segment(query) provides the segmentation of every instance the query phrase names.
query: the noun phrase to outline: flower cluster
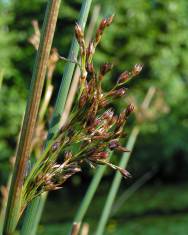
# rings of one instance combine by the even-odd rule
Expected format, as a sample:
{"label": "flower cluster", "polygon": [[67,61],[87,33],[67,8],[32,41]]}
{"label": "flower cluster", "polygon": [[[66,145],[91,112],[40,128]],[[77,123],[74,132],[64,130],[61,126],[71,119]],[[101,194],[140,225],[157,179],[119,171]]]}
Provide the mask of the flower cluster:
{"label": "flower cluster", "polygon": [[124,135],[124,126],[129,116],[134,111],[134,106],[130,104],[118,115],[116,115],[110,105],[113,100],[126,95],[126,89],[125,84],[133,77],[139,74],[142,69],[142,64],[136,64],[130,72],[126,71],[120,75],[114,87],[109,92],[104,92],[102,88],[102,82],[105,76],[113,68],[112,64],[104,63],[100,68],[98,72],[93,63],[93,57],[97,46],[101,39],[103,33],[106,27],[110,26],[113,20],[113,16],[110,17],[102,20],[97,30],[94,38],[87,47],[85,41],[84,32],[78,23],[75,27],[75,33],[80,49],[80,77],[78,93],[76,97],[75,103],[67,122],[62,126],[57,134],[53,138],[50,143],[44,151],[42,155],[37,161],[25,181],[23,192],[23,207],[31,200],[45,191],[54,190],[61,188],[66,180],[71,176],[80,171],[83,163],[86,163],[93,167],[97,165],[107,165],[112,168],[119,171],[124,177],[128,177],[129,173],[124,169],[112,164],[108,158],[110,151],[116,150],[122,152],[127,152],[128,150],[120,144],[120,140]]}

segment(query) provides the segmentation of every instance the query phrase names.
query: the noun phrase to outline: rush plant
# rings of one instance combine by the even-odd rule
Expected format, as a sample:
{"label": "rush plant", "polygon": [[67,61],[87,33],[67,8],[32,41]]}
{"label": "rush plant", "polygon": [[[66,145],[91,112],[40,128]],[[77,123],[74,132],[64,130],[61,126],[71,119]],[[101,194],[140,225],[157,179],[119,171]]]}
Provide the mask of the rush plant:
{"label": "rush plant", "polygon": [[[61,118],[60,111],[55,108],[55,115],[58,119],[55,124],[53,118],[48,138],[48,142],[41,156],[37,156],[37,159],[27,176],[25,174],[26,165],[29,155],[29,151],[23,152],[30,142],[31,144],[31,139],[38,109],[44,78],[46,71],[47,65],[46,61],[48,60],[60,2],[61,1],[49,1],[48,12],[49,20],[55,20],[48,25],[52,28],[50,40],[46,40],[46,37],[42,36],[38,52],[40,56],[43,45],[45,39],[47,52],[44,57],[39,56],[37,61],[34,75],[35,75],[29,101],[21,136],[17,159],[13,176],[7,209],[4,231],[4,235],[12,234],[15,228],[19,218],[28,205],[35,199],[49,191],[56,190],[62,188],[68,178],[82,170],[84,164],[87,164],[94,169],[97,165],[105,165],[119,172],[125,179],[131,175],[123,167],[112,164],[109,157],[111,151],[128,152],[130,151],[121,145],[121,140],[125,135],[125,125],[129,116],[134,111],[134,107],[131,103],[121,111],[120,114],[116,114],[111,105],[114,100],[119,99],[125,96],[127,92],[126,85],[128,81],[139,74],[142,69],[142,64],[136,64],[131,71],[125,71],[119,75],[113,88],[108,91],[104,91],[102,83],[105,78],[106,74],[112,70],[113,65],[109,63],[102,64],[100,68],[96,68],[93,60],[97,46],[100,42],[105,29],[111,25],[113,21],[113,16],[106,18],[101,21],[94,37],[87,46],[83,29],[78,22],[75,27],[75,35],[80,53],[80,62],[72,55],[67,59],[57,54],[58,58],[68,61],[73,71],[75,65],[79,66],[80,72],[79,85],[74,104],[67,121],[59,129],[59,125]],[[42,79],[37,100],[33,98],[36,95],[35,84],[38,80]],[[68,89],[66,89],[62,103],[62,110],[65,104]],[[41,78],[40,63],[44,65]],[[71,82],[64,80],[68,88]],[[50,15],[51,10],[55,12],[53,16]],[[32,107],[34,107],[34,116],[32,116]],[[46,19],[48,23],[48,17]]]}
{"label": "rush plant", "polygon": [[124,169],[111,163],[108,159],[109,152],[113,150],[124,152],[129,151],[120,144],[120,140],[124,135],[124,126],[130,114],[134,108],[131,103],[117,116],[109,105],[112,101],[125,95],[126,91],[125,85],[127,81],[138,74],[142,70],[142,65],[135,65],[131,72],[123,72],[119,77],[115,86],[110,91],[104,92],[102,88],[102,81],[107,73],[112,69],[112,65],[108,63],[102,64],[98,72],[93,63],[93,57],[97,46],[101,39],[104,29],[112,24],[113,16],[102,20],[96,32],[94,39],[86,47],[84,34],[79,24],[75,25],[75,33],[80,49],[81,64],[75,60],[71,61],[80,67],[80,80],[79,87],[74,106],[69,116],[68,120],[52,138],[49,144],[43,153],[38,159],[24,183],[22,194],[22,200],[21,204],[23,209],[36,197],[47,191],[56,190],[62,187],[67,179],[76,173],[80,172],[84,163],[92,167],[99,165],[106,165],[120,172],[124,177],[128,177],[129,173]]}

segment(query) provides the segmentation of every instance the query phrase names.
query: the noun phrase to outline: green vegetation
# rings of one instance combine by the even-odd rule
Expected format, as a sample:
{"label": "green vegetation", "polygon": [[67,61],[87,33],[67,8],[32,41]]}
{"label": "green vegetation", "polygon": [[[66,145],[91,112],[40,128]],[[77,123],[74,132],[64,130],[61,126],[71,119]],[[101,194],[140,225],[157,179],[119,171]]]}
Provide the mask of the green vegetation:
{"label": "green vegetation", "polygon": [[[140,134],[138,138],[128,166],[128,170],[134,178],[126,182],[126,187],[135,182],[143,175],[154,167],[157,173],[150,179],[150,183],[159,182],[159,185],[154,188],[150,185],[132,196],[118,212],[110,219],[104,234],[136,234],[140,235],[171,234],[185,235],[187,218],[183,213],[176,214],[176,210],[187,210],[187,193],[184,185],[178,185],[188,179],[188,161],[187,157],[188,151],[188,120],[187,116],[188,84],[188,25],[187,16],[188,4],[187,0],[134,0],[120,0],[116,1],[110,0],[94,0],[90,13],[97,3],[101,9],[97,21],[100,22],[101,18],[115,13],[114,22],[111,29],[107,29],[96,53],[94,63],[96,67],[105,62],[112,62],[115,66],[104,82],[103,87],[106,92],[116,83],[117,76],[126,69],[130,71],[134,64],[143,63],[144,67],[141,76],[128,84],[127,97],[120,102],[113,102],[114,111],[119,113],[129,101],[136,103],[136,109],[135,116],[128,120],[127,136],[122,144],[126,143],[133,127],[137,123],[140,129]],[[6,184],[11,168],[10,162],[14,156],[20,128],[24,114],[34,60],[35,51],[28,41],[33,32],[31,21],[34,19],[38,20],[40,29],[43,21],[46,1],[42,0],[34,0],[31,4],[24,0],[16,0],[8,1],[0,0],[0,114],[0,186]],[[39,227],[39,234],[61,234],[70,230],[71,224],[89,183],[95,171],[89,170],[86,166],[81,174],[68,181],[66,186],[62,191],[69,192],[68,198],[62,193],[63,200],[69,201],[70,190],[75,187],[74,195],[81,190],[79,197],[63,206],[58,205],[61,209],[67,212],[65,216],[58,212],[56,200],[60,194],[50,195],[50,201],[43,215],[43,225]],[[69,53],[75,22],[78,17],[83,0],[72,0],[68,1],[62,0],[53,46],[58,49],[59,54],[70,59],[73,55]],[[67,80],[63,105],[59,106],[56,100],[62,76],[68,67],[65,62],[58,62],[52,81],[54,90],[50,104],[50,108],[44,116],[45,122],[45,130],[50,128],[50,117],[62,113],[71,79]],[[105,194],[108,188],[102,182],[103,188],[100,186],[85,218],[91,225],[92,232],[97,226],[97,221],[91,217],[99,218],[106,199]],[[146,93],[151,86],[156,87],[156,95],[151,103],[151,108],[146,112],[140,107]],[[142,216],[142,214],[158,209],[167,212],[172,211],[173,215]],[[112,180],[112,171],[106,170],[103,181],[109,185]],[[117,165],[121,157],[115,152],[116,157],[112,158],[113,163]],[[51,218],[48,208],[52,208],[55,216]],[[68,63],[71,68],[70,79],[74,68],[74,64]],[[131,220],[128,215],[137,215],[141,216]],[[125,187],[122,183],[117,198]],[[171,187],[167,186],[169,182],[175,185]],[[55,106],[55,113],[51,110]],[[2,188],[2,196],[4,192]]]}

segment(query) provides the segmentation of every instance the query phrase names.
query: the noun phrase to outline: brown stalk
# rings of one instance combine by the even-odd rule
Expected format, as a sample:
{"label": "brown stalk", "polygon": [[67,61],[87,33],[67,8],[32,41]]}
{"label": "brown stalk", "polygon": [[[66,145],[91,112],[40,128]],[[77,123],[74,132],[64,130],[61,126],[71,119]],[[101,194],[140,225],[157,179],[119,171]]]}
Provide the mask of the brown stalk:
{"label": "brown stalk", "polygon": [[72,229],[70,235],[78,235],[80,227],[80,223],[74,223],[72,227]]}
{"label": "brown stalk", "polygon": [[37,54],[33,71],[31,85],[26,109],[19,143],[16,155],[16,162],[14,168],[8,200],[5,219],[4,230],[3,235],[8,235],[12,234],[15,229],[17,223],[22,211],[21,204],[22,188],[25,175],[25,171],[28,159],[30,154],[31,148],[31,144],[35,127],[39,105],[41,99],[41,95],[44,83],[48,62],[50,52],[55,29],[58,14],[60,5],[60,0],[49,0],[48,3],[44,21],[42,33],[39,48]]}

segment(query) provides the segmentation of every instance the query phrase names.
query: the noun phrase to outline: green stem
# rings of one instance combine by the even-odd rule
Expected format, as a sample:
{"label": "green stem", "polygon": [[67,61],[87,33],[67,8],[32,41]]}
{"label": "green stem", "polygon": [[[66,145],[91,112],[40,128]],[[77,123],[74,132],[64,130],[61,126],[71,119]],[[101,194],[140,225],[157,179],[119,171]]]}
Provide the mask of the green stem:
{"label": "green stem", "polygon": [[[74,223],[81,223],[87,211],[92,200],[100,182],[102,178],[106,168],[106,166],[99,166],[92,180],[84,197],[78,210],[74,220]],[[130,138],[132,138],[132,133],[131,135],[128,142],[129,148],[131,151],[130,146]]]}
{"label": "green stem", "polygon": [[[95,235],[100,235],[104,234],[104,230],[107,222],[110,215],[112,206],[114,202],[118,190],[122,177],[122,175],[118,172],[117,171],[113,180],[112,185],[105,204],[103,211],[101,215],[97,229]],[[133,150],[137,137],[139,133],[139,127],[135,126],[132,131],[127,144],[127,148],[131,151]],[[126,167],[130,157],[131,153],[131,152],[127,153],[124,153],[120,162],[119,166],[123,168],[125,168]]]}
{"label": "green stem", "polygon": [[75,223],[81,223],[86,213],[91,202],[96,191],[104,173],[106,168],[105,164],[104,166],[99,166],[91,182],[83,199],[75,217],[73,225]]}
{"label": "green stem", "polygon": [[[37,197],[35,198],[27,209],[26,211],[27,215],[25,218],[24,222],[22,227],[21,234],[29,235],[33,235],[36,234],[37,228],[37,226],[32,226],[36,223],[39,224],[36,222],[40,221],[40,220],[45,203],[46,197],[47,197],[47,193],[43,193],[40,197]],[[35,217],[34,217],[31,215],[35,214]],[[37,214],[36,212],[37,210]],[[30,214],[31,216],[29,216]]]}
{"label": "green stem", "polygon": [[[73,72],[74,72],[75,64],[71,63],[67,63],[65,67],[61,84],[56,102],[54,111],[48,135],[48,139],[46,145],[47,146],[51,137],[55,135],[58,131],[61,119],[64,109],[68,93],[72,78]],[[44,194],[46,195],[42,197],[39,204],[38,201],[39,199],[35,198],[29,205],[25,215],[21,232],[21,235],[35,235],[40,219],[47,195],[47,193]],[[84,30],[87,20],[92,0],[84,0],[82,4],[82,7],[80,12],[79,21],[78,21],[83,30]],[[68,59],[71,60],[76,59],[74,58],[78,56],[79,47],[75,37],[74,36],[69,53]],[[40,211],[40,215],[36,216],[37,212],[38,213],[38,209]],[[35,206],[37,203],[38,207]]]}
{"label": "green stem", "polygon": [[2,69],[0,72],[0,90],[1,90],[3,82],[4,75],[4,71]]}
{"label": "green stem", "polygon": [[58,0],[49,0],[48,3],[43,26],[41,39],[34,66],[30,90],[23,124],[21,134],[20,140],[18,145],[18,149],[16,155],[16,161],[15,166],[13,171],[13,175],[10,189],[9,194],[7,206],[4,227],[4,235],[8,235],[12,234],[15,229],[20,216],[21,204],[21,200],[22,188],[25,175],[25,171],[28,159],[30,154],[31,148],[31,144],[32,140],[38,112],[40,100],[45,78],[46,71],[53,38],[55,29],[60,1]]}
{"label": "green stem", "polygon": [[[58,94],[52,119],[49,132],[48,138],[52,137],[50,136],[52,135],[58,131],[61,118],[62,114],[64,110],[67,97],[72,79],[73,71],[74,73],[75,64],[73,63],[68,63],[65,67],[61,84]],[[80,14],[78,23],[82,28],[84,30],[87,20],[92,0],[84,0],[82,4],[82,6]],[[75,37],[76,36],[74,36],[69,53],[68,58],[69,60],[73,60],[77,59],[79,48],[79,46]]]}

